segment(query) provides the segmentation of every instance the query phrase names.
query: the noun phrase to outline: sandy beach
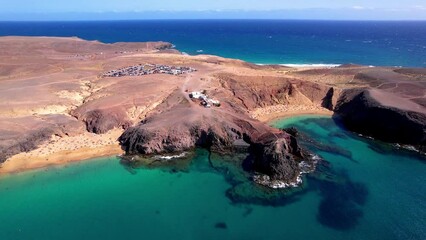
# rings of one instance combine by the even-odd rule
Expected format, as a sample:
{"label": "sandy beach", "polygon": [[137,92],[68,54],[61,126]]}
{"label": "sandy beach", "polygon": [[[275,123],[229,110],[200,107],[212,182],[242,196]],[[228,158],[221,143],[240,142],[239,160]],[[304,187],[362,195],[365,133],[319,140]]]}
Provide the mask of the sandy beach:
{"label": "sandy beach", "polygon": [[327,109],[318,106],[300,105],[295,106],[289,105],[276,105],[274,106],[270,106],[262,108],[258,108],[250,113],[251,117],[258,120],[266,123],[271,122],[278,119],[288,118],[303,115],[319,115],[330,116],[334,113]]}
{"label": "sandy beach", "polygon": [[124,153],[117,140],[123,130],[121,129],[114,129],[107,133],[98,135],[90,133],[84,133],[84,134],[71,137],[54,137],[48,142],[40,146],[36,149],[28,152],[23,152],[13,156],[5,161],[0,168],[0,174],[13,173],[55,165],[61,165],[73,162],[86,160],[94,158],[118,155]]}

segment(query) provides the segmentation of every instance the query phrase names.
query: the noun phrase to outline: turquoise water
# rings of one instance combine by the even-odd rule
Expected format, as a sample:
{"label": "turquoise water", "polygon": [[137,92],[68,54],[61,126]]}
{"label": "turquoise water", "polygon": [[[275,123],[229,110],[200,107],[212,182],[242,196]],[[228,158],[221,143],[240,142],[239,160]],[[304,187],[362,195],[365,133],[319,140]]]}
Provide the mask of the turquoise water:
{"label": "turquoise water", "polygon": [[121,164],[116,157],[101,159],[0,177],[0,239],[190,239],[396,239],[426,239],[426,159],[360,138],[341,129],[329,118],[320,118],[305,116],[274,122],[275,127],[297,126],[302,133],[315,139],[318,143],[314,144],[308,140],[303,143],[325,159],[318,167],[318,171],[306,177],[304,186],[296,191],[273,191],[255,186],[247,180],[249,176],[239,169],[244,156],[212,156],[209,160],[207,151],[197,150],[193,161],[157,168],[130,168]]}

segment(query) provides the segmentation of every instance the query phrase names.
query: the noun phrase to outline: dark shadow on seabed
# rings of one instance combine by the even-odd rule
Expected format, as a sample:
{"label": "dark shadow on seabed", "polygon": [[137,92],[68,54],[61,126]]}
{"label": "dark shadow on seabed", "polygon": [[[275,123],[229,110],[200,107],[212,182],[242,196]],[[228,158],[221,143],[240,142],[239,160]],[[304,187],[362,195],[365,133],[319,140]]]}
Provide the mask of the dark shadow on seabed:
{"label": "dark shadow on seabed", "polygon": [[[319,193],[322,198],[321,203],[318,208],[317,218],[320,223],[328,227],[339,230],[348,230],[355,226],[363,215],[362,210],[362,206],[366,201],[368,194],[367,188],[361,183],[353,182],[345,172],[335,172],[330,163],[324,160],[320,161],[320,165],[315,172],[304,177],[304,184],[298,188],[282,189],[273,189],[255,184],[252,180],[250,174],[243,170],[242,166],[247,154],[237,153],[232,156],[228,155],[213,154],[203,149],[197,149],[194,153],[191,158],[184,161],[170,161],[165,164],[155,166],[166,172],[173,174],[177,173],[186,175],[189,171],[210,172],[221,174],[230,185],[230,188],[226,190],[225,194],[232,204],[245,208],[246,210],[243,216],[246,217],[251,214],[252,209],[249,205],[256,205],[278,207],[283,207],[301,200],[305,194],[311,191],[315,191]],[[153,168],[152,163],[139,162],[136,164],[130,165],[123,163],[124,168],[134,174],[138,168],[146,169]]]}
{"label": "dark shadow on seabed", "polygon": [[[359,182],[354,182],[350,177],[346,170],[335,169],[331,163],[323,159],[317,166],[316,171],[306,176],[306,180],[308,183],[306,191],[317,191],[321,197],[321,201],[318,208],[317,217],[318,222],[323,225],[336,230],[344,231],[349,230],[355,227],[363,217],[363,207],[366,203],[368,198],[369,192],[366,184]],[[337,143],[338,139],[344,140],[350,138],[359,138],[357,135],[347,131],[337,118],[332,121],[328,118],[305,119],[298,122],[298,129],[294,128],[292,130],[297,132],[298,140],[302,146],[316,153],[327,153],[358,163],[353,157],[351,151],[342,147]],[[309,124],[314,124],[329,133],[323,136],[317,132],[311,130]],[[326,137],[326,142],[323,137]]]}
{"label": "dark shadow on seabed", "polygon": [[322,198],[317,215],[318,222],[328,227],[338,230],[348,230],[356,226],[362,217],[363,213],[362,206],[366,203],[368,195],[368,190],[365,184],[358,182],[353,182],[344,171],[338,173],[343,180],[343,182],[322,181],[313,181],[314,186],[316,184]]}
{"label": "dark shadow on seabed", "polygon": [[[282,207],[296,202],[302,199],[305,194],[311,191],[315,191],[319,193],[321,197],[321,201],[318,208],[317,217],[318,222],[327,227],[342,231],[351,229],[355,227],[361,219],[363,215],[363,206],[366,202],[368,197],[368,190],[365,184],[358,182],[354,182],[345,171],[335,171],[330,163],[325,160],[321,161],[315,172],[304,177],[305,184],[297,188],[287,189],[272,189],[257,185],[247,177],[246,173],[240,171],[242,169],[235,165],[235,161],[223,161],[224,157],[214,156],[218,158],[212,162],[222,164],[222,172],[232,187],[226,191],[226,196],[231,200],[233,204],[250,205],[258,205],[278,207]],[[229,162],[226,164],[222,163]]]}

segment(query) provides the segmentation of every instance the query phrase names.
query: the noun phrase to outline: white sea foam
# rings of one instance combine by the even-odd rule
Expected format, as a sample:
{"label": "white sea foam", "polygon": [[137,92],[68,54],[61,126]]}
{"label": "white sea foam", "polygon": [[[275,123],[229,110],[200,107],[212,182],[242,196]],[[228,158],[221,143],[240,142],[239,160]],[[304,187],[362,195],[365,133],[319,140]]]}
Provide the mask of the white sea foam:
{"label": "white sea foam", "polygon": [[303,181],[301,177],[302,173],[299,173],[299,174],[294,182],[286,182],[278,180],[271,180],[269,176],[265,175],[255,175],[253,176],[253,180],[258,184],[276,189],[285,188],[292,188],[297,187],[301,185]]}
{"label": "white sea foam", "polygon": [[337,67],[342,65],[340,64],[295,64],[291,63],[277,64],[271,64],[255,63],[255,64],[260,66],[267,65],[277,65],[290,67],[297,68],[332,68]]}
{"label": "white sea foam", "polygon": [[280,65],[289,67],[298,68],[332,68],[340,66],[342,64],[278,64]]}
{"label": "white sea foam", "polygon": [[166,160],[170,160],[178,158],[182,158],[186,156],[186,152],[184,152],[182,153],[177,155],[173,155],[157,156],[153,157],[156,159]]}

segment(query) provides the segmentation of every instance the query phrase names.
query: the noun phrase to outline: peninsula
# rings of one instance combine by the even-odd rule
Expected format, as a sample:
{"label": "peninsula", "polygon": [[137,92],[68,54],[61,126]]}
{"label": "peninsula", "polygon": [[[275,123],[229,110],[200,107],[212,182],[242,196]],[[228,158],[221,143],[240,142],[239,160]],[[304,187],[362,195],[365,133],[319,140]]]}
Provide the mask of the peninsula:
{"label": "peninsula", "polygon": [[199,147],[222,153],[232,152],[241,145],[247,146],[252,158],[252,171],[259,183],[274,187],[284,187],[297,183],[305,163],[313,164],[308,152],[299,146],[295,137],[283,130],[274,129],[266,123],[272,119],[301,114],[325,114],[340,119],[350,130],[385,141],[413,146],[420,151],[426,151],[426,69],[360,66],[349,64],[336,67],[308,68],[293,68],[276,65],[261,66],[237,60],[208,55],[187,56],[174,49],[172,43],[160,42],[107,44],[74,38],[22,37],[0,37],[0,174],[8,173],[97,157],[120,154],[135,155],[146,155],[177,154]]}

